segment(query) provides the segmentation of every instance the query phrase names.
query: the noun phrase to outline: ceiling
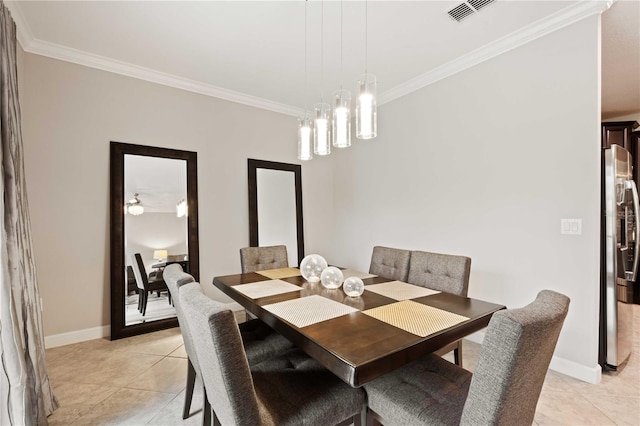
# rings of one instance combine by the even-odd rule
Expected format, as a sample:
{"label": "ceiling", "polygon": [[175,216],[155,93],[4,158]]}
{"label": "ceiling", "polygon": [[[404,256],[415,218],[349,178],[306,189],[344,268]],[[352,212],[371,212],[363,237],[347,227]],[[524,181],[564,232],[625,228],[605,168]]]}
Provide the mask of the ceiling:
{"label": "ceiling", "polygon": [[[589,15],[606,10],[607,0],[553,1],[497,0],[461,22],[450,19],[446,12],[462,1],[303,1],[294,1],[122,1],[34,1],[6,2],[17,24],[21,46],[27,51],[293,115],[329,96],[341,85],[355,92],[357,79],[366,69],[377,76],[380,103],[390,101]],[[603,114],[640,111],[640,1],[621,0],[603,16]],[[305,87],[305,6],[307,10],[307,83]],[[368,39],[365,59],[365,7],[367,12]],[[341,6],[343,18],[343,37],[340,33]]]}
{"label": "ceiling", "polygon": [[125,202],[133,199],[135,193],[139,194],[138,198],[143,206],[145,213],[169,213],[176,214],[176,206],[178,202],[186,199],[186,180],[187,173],[185,160],[172,159],[126,154],[124,158],[124,194]]}

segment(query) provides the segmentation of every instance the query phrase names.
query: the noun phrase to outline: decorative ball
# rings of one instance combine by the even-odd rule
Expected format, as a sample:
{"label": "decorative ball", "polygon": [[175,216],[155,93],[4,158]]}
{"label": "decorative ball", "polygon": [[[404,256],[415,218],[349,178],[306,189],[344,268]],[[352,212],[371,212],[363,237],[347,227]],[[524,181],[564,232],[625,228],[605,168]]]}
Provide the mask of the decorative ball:
{"label": "decorative ball", "polygon": [[358,297],[362,295],[364,291],[364,283],[360,278],[356,277],[348,277],[344,282],[343,290],[348,296],[353,297]]}
{"label": "decorative ball", "polygon": [[312,283],[320,281],[320,277],[323,270],[327,267],[327,263],[325,259],[321,256],[316,254],[312,254],[305,257],[300,264],[300,270],[302,275],[305,280]]}
{"label": "decorative ball", "polygon": [[323,270],[321,274],[321,281],[323,286],[329,289],[335,289],[339,288],[342,284],[344,277],[342,272],[339,268],[331,266]]}

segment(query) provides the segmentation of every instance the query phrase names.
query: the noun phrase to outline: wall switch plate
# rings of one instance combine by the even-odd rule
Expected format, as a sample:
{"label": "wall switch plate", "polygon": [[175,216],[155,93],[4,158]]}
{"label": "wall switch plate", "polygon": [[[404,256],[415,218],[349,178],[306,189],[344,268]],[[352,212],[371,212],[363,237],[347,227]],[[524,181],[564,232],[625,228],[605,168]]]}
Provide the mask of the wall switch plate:
{"label": "wall switch plate", "polygon": [[561,229],[560,233],[563,235],[582,235],[582,219],[561,219]]}

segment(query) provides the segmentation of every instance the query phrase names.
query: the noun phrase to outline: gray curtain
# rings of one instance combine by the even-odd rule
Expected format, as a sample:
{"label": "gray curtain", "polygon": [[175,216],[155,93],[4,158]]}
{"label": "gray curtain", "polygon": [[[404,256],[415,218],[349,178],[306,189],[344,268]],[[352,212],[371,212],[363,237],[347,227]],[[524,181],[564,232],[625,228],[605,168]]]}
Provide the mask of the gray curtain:
{"label": "gray curtain", "polygon": [[37,286],[25,181],[17,79],[16,48],[16,26],[4,3],[0,3],[0,127],[1,160],[0,187],[2,194],[0,201],[0,302],[0,356],[2,372],[0,376],[0,425],[34,425],[47,424],[47,415],[58,407],[47,374],[39,292]]}

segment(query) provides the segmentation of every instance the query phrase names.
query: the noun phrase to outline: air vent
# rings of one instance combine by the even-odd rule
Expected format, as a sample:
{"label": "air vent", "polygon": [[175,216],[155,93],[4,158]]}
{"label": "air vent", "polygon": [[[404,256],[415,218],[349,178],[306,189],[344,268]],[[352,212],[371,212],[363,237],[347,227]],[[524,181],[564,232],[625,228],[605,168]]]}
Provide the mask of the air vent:
{"label": "air vent", "polygon": [[468,0],[453,8],[447,12],[451,19],[460,22],[464,19],[471,15],[476,13],[480,10],[489,5],[495,2],[497,0]]}

